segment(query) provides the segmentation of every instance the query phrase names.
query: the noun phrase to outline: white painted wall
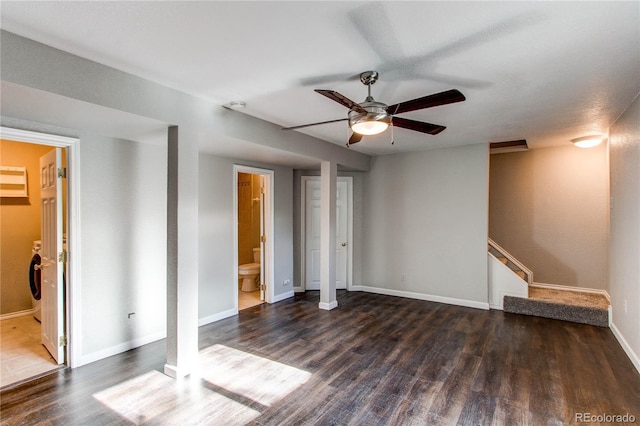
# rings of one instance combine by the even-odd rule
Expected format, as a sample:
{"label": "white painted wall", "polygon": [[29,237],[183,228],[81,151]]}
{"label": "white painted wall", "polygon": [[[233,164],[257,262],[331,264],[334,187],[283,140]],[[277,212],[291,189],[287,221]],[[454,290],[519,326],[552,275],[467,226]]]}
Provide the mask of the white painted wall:
{"label": "white painted wall", "polygon": [[609,151],[610,159],[610,192],[613,202],[610,215],[610,264],[609,287],[612,309],[612,329],[639,371],[640,371],[640,96],[632,104],[610,129]]}
{"label": "white painted wall", "polygon": [[[165,336],[166,323],[166,147],[119,140],[87,134],[80,134],[81,162],[81,246],[82,250],[81,281],[82,310],[81,315],[82,332],[81,363],[88,362]],[[128,320],[128,314],[133,312],[134,316]]]}
{"label": "white painted wall", "polygon": [[[229,315],[235,306],[234,287],[237,283],[237,273],[234,269],[233,254],[234,242],[233,175],[233,165],[237,164],[274,170],[274,291],[275,297],[293,291],[293,169],[286,167],[251,163],[200,153],[199,162],[200,178],[199,189],[199,316],[201,323]],[[282,285],[285,280],[291,281],[287,286]]]}
{"label": "white painted wall", "polygon": [[488,148],[486,144],[476,145],[376,157],[372,161],[371,171],[365,176],[363,200],[363,261],[362,282],[367,287],[427,295],[436,300],[488,308],[487,263],[488,204]]}

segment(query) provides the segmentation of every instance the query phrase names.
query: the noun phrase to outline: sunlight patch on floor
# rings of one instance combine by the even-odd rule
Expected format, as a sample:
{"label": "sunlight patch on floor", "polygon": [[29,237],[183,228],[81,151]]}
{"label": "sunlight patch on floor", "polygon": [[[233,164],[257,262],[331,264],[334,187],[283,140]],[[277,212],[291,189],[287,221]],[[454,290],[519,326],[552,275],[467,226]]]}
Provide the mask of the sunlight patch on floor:
{"label": "sunlight patch on floor", "polygon": [[155,370],[118,384],[93,395],[94,398],[124,418],[135,424],[140,424],[153,420],[166,424],[201,424],[199,423],[234,425],[246,424],[259,416],[260,412],[204,387],[196,380],[187,385],[181,380],[177,381]]}
{"label": "sunlight patch on floor", "polygon": [[201,378],[216,387],[220,387],[233,394],[239,395],[263,406],[268,407],[283,398],[308,381],[311,377],[311,373],[262,357],[221,345],[217,344],[200,351]]}

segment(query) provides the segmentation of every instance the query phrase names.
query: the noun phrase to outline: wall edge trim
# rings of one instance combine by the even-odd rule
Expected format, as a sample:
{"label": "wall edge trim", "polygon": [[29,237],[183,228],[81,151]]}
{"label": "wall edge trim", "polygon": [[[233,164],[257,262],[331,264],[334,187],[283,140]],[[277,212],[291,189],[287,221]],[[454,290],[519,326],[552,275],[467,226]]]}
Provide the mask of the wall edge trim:
{"label": "wall edge trim", "polygon": [[271,303],[276,303],[289,298],[294,297],[295,292],[293,291],[295,290],[291,290],[284,293],[280,294],[274,296]]}
{"label": "wall edge trim", "polygon": [[638,372],[640,373],[640,358],[634,351],[626,340],[623,335],[613,322],[611,320],[610,328],[614,336]]}
{"label": "wall edge trim", "polygon": [[110,356],[118,354],[162,339],[166,338],[166,331],[162,331],[137,338],[97,351],[87,354],[81,355],[74,366],[75,368],[101,360]]}
{"label": "wall edge trim", "polygon": [[453,298],[442,296],[398,290],[359,285],[361,286],[351,286],[351,291],[360,291],[385,295],[395,296],[408,298],[435,302],[466,307],[487,310],[491,309],[488,302],[479,302],[470,300]]}
{"label": "wall edge trim", "polygon": [[0,321],[25,316],[31,315],[34,313],[34,309],[29,309],[25,310],[19,311],[8,313],[0,315]]}
{"label": "wall edge trim", "polygon": [[228,310],[227,310],[211,315],[198,319],[198,327],[205,325],[222,320],[227,318],[238,314],[238,309],[233,308]]}

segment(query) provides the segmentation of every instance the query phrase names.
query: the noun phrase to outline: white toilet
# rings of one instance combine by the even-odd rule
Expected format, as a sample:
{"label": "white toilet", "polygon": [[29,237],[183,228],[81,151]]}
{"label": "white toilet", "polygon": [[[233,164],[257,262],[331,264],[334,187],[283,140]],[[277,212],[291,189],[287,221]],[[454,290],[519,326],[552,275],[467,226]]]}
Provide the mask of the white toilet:
{"label": "white toilet", "polygon": [[238,274],[242,281],[240,288],[241,291],[248,292],[254,291],[259,289],[260,263],[261,254],[261,250],[258,246],[258,248],[253,248],[253,253],[254,263],[243,264],[239,266]]}

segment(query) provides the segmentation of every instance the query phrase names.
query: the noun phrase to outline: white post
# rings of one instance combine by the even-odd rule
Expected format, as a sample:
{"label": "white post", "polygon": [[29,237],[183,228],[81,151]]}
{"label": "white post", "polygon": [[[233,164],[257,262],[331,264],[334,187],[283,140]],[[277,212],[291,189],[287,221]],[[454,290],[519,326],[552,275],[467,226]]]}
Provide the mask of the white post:
{"label": "white post", "polygon": [[198,150],[196,141],[183,137],[179,138],[177,125],[168,129],[168,177],[167,200],[167,359],[164,369],[165,374],[174,378],[187,376],[197,368],[198,362],[198,182]]}
{"label": "white post", "polygon": [[319,309],[332,310],[338,306],[336,298],[336,210],[337,174],[337,163],[324,160],[321,165],[321,235],[320,256],[321,260],[320,283],[320,298]]}

